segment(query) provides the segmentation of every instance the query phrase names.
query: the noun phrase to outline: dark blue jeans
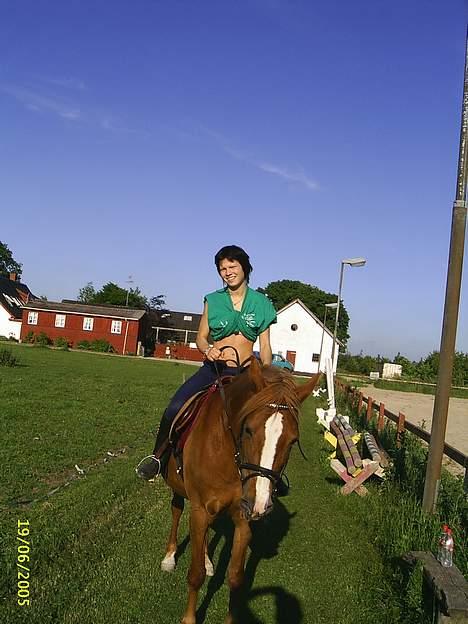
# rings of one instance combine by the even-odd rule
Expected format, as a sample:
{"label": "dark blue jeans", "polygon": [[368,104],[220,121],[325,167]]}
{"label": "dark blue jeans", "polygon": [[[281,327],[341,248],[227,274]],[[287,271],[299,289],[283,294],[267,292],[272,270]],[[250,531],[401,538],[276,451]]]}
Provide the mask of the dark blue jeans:
{"label": "dark blue jeans", "polygon": [[[158,450],[166,444],[172,422],[178,412],[187,400],[199,391],[209,387],[215,382],[218,376],[214,363],[207,360],[206,359],[198,371],[185,382],[176,392],[170,401],[162,417],[154,449],[154,455],[159,456]],[[222,361],[216,363],[221,376],[236,375],[239,370],[235,367],[229,367]]]}

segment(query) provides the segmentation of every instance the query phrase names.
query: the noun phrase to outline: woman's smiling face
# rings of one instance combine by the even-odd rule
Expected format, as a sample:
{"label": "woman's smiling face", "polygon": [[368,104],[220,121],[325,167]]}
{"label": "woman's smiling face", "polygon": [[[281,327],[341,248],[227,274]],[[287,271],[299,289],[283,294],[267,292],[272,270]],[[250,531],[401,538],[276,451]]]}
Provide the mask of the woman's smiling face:
{"label": "woman's smiling face", "polygon": [[234,260],[223,259],[219,264],[218,270],[220,275],[223,280],[228,286],[230,288],[235,288],[239,286],[243,283],[245,279],[245,275],[241,265],[238,261]]}

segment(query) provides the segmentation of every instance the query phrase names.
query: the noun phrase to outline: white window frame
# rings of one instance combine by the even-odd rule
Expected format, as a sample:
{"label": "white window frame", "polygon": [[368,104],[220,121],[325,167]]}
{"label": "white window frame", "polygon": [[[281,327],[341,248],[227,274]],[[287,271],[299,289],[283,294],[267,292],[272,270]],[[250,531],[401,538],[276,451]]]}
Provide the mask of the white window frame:
{"label": "white window frame", "polygon": [[111,333],[114,334],[121,334],[122,332],[122,321],[120,320],[112,320],[111,325]]}
{"label": "white window frame", "polygon": [[28,311],[28,322],[26,322],[30,325],[37,325],[38,323],[38,312],[36,311]]}
{"label": "white window frame", "polygon": [[64,314],[56,314],[55,319],[55,327],[59,328],[63,328],[65,327],[66,319],[66,315]]}
{"label": "white window frame", "polygon": [[83,330],[86,331],[91,331],[93,330],[94,318],[92,317],[84,317],[83,320]]}

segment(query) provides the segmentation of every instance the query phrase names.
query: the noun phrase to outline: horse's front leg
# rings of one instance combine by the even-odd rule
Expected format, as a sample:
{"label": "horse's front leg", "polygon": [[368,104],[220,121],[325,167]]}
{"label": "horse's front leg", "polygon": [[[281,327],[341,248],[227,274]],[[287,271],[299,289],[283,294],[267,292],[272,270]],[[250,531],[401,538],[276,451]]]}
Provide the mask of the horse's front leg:
{"label": "horse's front leg", "polygon": [[247,548],[251,539],[251,529],[249,523],[239,515],[237,518],[233,518],[235,523],[235,528],[233,544],[228,572],[228,584],[230,589],[229,612],[224,624],[241,624],[239,611],[240,603],[240,596],[244,579],[245,564]]}
{"label": "horse's front leg", "polygon": [[205,552],[206,536],[209,524],[209,518],[205,509],[201,507],[192,507],[190,518],[191,561],[187,579],[189,587],[188,600],[186,610],[181,624],[196,624],[196,611],[198,595],[199,590],[203,583],[206,575],[205,564]]}
{"label": "horse's front leg", "polygon": [[174,492],[171,505],[172,517],[172,522],[171,529],[166,548],[166,553],[164,558],[161,563],[161,568],[163,571],[170,572],[174,571],[176,565],[176,561],[175,557],[177,549],[177,536],[180,519],[184,509],[184,498],[178,494]]}

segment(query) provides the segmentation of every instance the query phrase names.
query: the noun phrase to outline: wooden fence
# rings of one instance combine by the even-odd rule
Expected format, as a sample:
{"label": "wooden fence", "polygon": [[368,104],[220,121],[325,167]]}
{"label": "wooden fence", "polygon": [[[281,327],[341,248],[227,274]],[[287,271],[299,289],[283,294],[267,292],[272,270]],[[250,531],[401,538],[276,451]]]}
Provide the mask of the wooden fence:
{"label": "wooden fence", "polygon": [[[432,435],[427,431],[416,425],[406,420],[405,415],[401,412],[397,415],[386,409],[384,403],[375,401],[370,397],[364,396],[362,392],[336,379],[336,385],[348,398],[352,397],[357,403],[359,413],[361,413],[363,406],[366,405],[366,421],[369,422],[373,417],[374,410],[378,413],[377,424],[377,428],[379,432],[383,429],[385,416],[397,426],[397,447],[401,442],[401,435],[406,430],[412,433],[429,444]],[[468,456],[445,442],[444,447],[444,454],[464,469],[464,489],[468,492]]]}

